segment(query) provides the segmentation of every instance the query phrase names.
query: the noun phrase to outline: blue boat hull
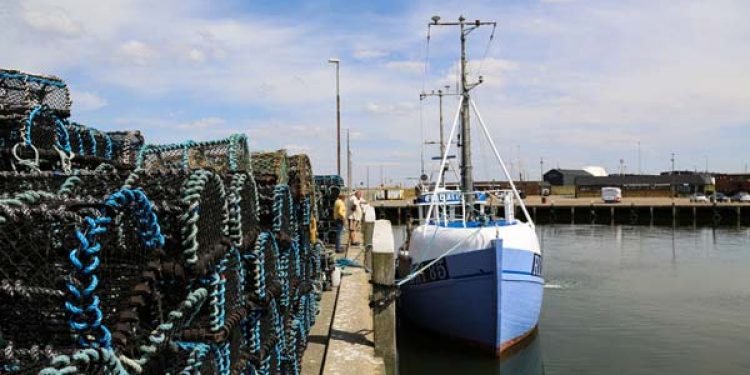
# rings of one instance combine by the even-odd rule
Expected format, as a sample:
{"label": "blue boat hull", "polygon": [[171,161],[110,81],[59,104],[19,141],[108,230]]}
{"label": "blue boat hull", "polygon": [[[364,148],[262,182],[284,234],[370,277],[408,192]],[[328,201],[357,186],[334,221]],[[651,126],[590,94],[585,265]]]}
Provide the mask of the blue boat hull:
{"label": "blue boat hull", "polygon": [[401,311],[406,318],[421,327],[492,351],[498,355],[503,351],[533,332],[538,323],[542,302],[544,281],[541,275],[541,255],[528,250],[518,249],[502,249],[502,240],[495,240],[491,248],[465,252],[445,257],[429,268],[416,279],[403,286],[400,301]]}

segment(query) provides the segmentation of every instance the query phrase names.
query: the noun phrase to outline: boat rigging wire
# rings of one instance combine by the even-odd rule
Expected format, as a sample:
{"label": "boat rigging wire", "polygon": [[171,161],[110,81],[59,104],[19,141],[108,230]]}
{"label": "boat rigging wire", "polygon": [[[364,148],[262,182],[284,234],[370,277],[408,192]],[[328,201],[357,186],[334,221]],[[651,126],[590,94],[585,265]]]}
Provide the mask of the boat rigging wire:
{"label": "boat rigging wire", "polygon": [[493,28],[491,33],[486,47],[478,69],[477,74],[478,76],[481,75],[482,69],[488,53],[493,42],[496,29],[496,24],[493,24]]}

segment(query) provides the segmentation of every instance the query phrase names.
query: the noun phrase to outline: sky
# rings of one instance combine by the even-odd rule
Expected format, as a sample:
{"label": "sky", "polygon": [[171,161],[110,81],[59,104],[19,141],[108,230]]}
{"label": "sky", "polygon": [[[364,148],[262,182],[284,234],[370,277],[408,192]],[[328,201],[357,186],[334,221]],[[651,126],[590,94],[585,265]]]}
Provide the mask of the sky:
{"label": "sky", "polygon": [[[676,169],[742,172],[750,162],[750,27],[750,2],[744,0],[680,1],[639,0],[627,1],[525,0],[489,1],[284,1],[0,0],[0,65],[4,67],[59,76],[71,86],[74,120],[104,130],[140,129],[150,144],[221,138],[240,131],[248,134],[252,151],[284,149],[310,154],[316,174],[336,173],[335,67],[326,60],[340,58],[341,123],[350,132],[354,184],[370,184],[393,181],[409,184],[421,173],[423,153],[426,173],[437,168],[429,158],[438,155],[438,147],[421,141],[438,139],[438,101],[434,96],[420,100],[419,93],[451,86],[447,91],[456,92],[459,32],[453,27],[433,27],[427,44],[428,21],[435,14],[450,22],[461,16],[499,22],[497,28],[483,27],[469,34],[468,49],[470,81],[482,75],[485,81],[471,93],[513,175],[538,180],[542,168],[577,168],[597,164],[616,174],[622,158],[626,173],[669,171],[673,152]],[[475,131],[473,148],[476,179],[502,179],[487,142]],[[443,98],[447,133],[458,104],[455,97]]]}

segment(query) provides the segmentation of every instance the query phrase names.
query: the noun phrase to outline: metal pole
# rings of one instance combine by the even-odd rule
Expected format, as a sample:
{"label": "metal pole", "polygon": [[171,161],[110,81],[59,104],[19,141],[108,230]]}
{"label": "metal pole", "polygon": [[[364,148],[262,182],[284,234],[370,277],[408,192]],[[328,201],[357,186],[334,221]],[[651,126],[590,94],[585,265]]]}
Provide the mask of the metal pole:
{"label": "metal pole", "polygon": [[341,177],[341,132],[340,109],[340,76],[339,71],[340,59],[330,58],[327,62],[335,64],[336,70],[336,123],[337,121],[336,130],[336,134],[337,156],[336,162],[337,168],[337,175]]}
{"label": "metal pole", "polygon": [[637,142],[638,148],[638,173],[641,174],[642,174],[641,154],[641,142],[639,141]]}
{"label": "metal pole", "polygon": [[543,182],[543,177],[544,171],[543,173],[544,165],[544,161],[543,157],[540,157],[540,182]]}
{"label": "metal pole", "polygon": [[[443,112],[443,94],[442,90],[438,90],[439,104],[439,120],[440,130],[440,152],[441,158],[445,151],[444,131]],[[439,172],[443,174],[443,171]]]}
{"label": "metal pole", "polygon": [[[463,192],[473,192],[474,188],[473,183],[471,156],[470,112],[469,105],[469,93],[467,81],[466,58],[466,43],[465,18],[460,15],[459,19],[461,50],[461,93],[464,99],[462,104],[461,111],[461,183]],[[467,199],[467,204],[472,205],[474,201],[474,194],[468,194]]]}
{"label": "metal pole", "polygon": [[351,156],[352,156],[350,148],[350,133],[349,129],[346,129],[347,137],[347,182],[349,189],[350,193],[352,191],[352,187],[351,183],[352,179]]}
{"label": "metal pole", "polygon": [[340,142],[341,136],[341,127],[340,104],[341,106],[340,98],[339,75],[339,61],[336,64],[336,89],[337,119],[337,172],[340,177],[341,173],[341,146]]}

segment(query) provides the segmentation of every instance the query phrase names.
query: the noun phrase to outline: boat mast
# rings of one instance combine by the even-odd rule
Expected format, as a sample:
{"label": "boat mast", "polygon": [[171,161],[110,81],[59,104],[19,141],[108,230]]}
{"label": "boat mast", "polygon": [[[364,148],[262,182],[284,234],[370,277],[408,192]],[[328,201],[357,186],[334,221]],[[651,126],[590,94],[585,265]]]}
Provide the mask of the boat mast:
{"label": "boat mast", "polygon": [[[445,154],[446,150],[446,143],[444,133],[443,105],[443,96],[450,95],[459,95],[457,94],[450,94],[449,92],[450,86],[446,84],[444,93],[442,89],[438,89],[437,93],[433,90],[429,93],[424,92],[420,93],[420,101],[424,99],[429,96],[437,96],[439,99],[439,142],[431,141],[427,141],[422,144],[426,145],[430,145],[439,144],[440,150],[440,159]],[[438,171],[442,176],[448,168],[447,166]]]}
{"label": "boat mast", "polygon": [[[461,80],[459,91],[460,95],[463,96],[462,106],[460,112],[460,140],[458,145],[461,149],[460,171],[461,173],[461,190],[465,193],[470,193],[474,191],[474,184],[472,170],[470,120],[470,90],[483,82],[481,75],[477,83],[468,83],[466,64],[466,44],[467,36],[474,30],[484,25],[489,25],[496,26],[496,22],[485,22],[478,20],[467,23],[465,17],[461,16],[458,18],[458,22],[440,22],[440,16],[432,16],[432,25],[439,26],[459,26],[460,30],[460,42],[461,46],[460,69]],[[474,194],[466,194],[466,200],[469,205],[473,204],[474,198]]]}

